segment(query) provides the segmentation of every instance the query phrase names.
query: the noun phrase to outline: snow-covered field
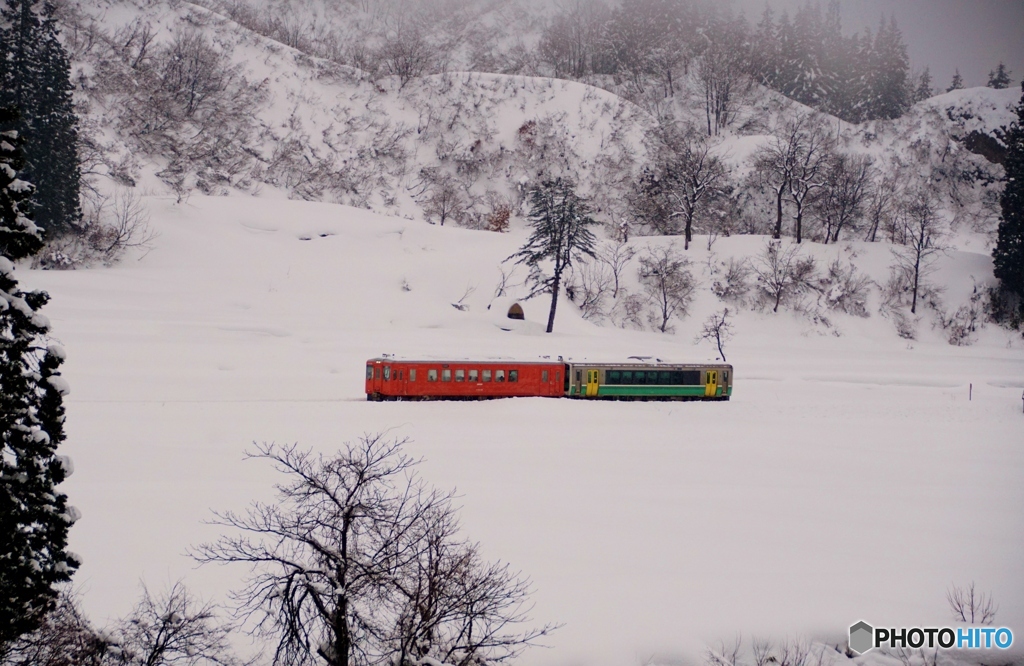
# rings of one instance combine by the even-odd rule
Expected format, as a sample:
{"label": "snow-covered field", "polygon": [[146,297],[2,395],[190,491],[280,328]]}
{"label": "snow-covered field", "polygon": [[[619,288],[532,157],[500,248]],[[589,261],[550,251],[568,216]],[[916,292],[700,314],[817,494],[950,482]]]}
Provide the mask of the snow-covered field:
{"label": "snow-covered field", "polygon": [[[180,578],[205,597],[222,601],[246,571],[193,564],[185,550],[218,534],[206,523],[212,509],[242,509],[252,498],[269,498],[276,474],[263,463],[242,460],[253,441],[297,442],[327,453],[363,433],[383,431],[406,438],[428,481],[459,492],[465,531],[489,557],[507,560],[534,580],[536,620],[566,623],[543,649],[528,651],[520,663],[613,665],[692,662],[708,642],[753,634],[845,640],[846,626],[859,619],[887,626],[927,626],[947,622],[946,589],[973,580],[999,603],[997,622],[1024,634],[1024,350],[1020,337],[988,326],[973,347],[951,347],[922,319],[919,340],[908,344],[876,311],[866,320],[839,315],[829,330],[792,315],[740,311],[727,359],[737,368],[733,401],[725,403],[593,403],[566,400],[520,399],[474,403],[365,403],[362,361],[385,352],[404,355],[620,358],[639,353],[680,360],[709,357],[711,347],[691,343],[707,314],[722,307],[705,288],[675,336],[594,326],[562,300],[554,335],[542,334],[547,301],[529,301],[526,324],[511,332],[499,329],[500,314],[487,308],[499,277],[497,265],[525,240],[523,229],[505,235],[434,226],[328,204],[195,195],[186,203],[147,198],[158,235],[152,251],[109,268],[63,272],[18,271],[24,287],[49,289],[53,299],[45,310],[68,353],[68,443],[77,471],[64,488],[84,515],[72,532],[72,548],[85,559],[77,578],[87,611],[97,624],[127,613],[142,581],[156,590]],[[985,256],[955,253],[943,259],[937,276],[955,305],[972,276],[982,280],[991,270]],[[889,252],[881,245],[811,246],[823,261],[839,252],[860,254],[858,265],[882,279]],[[761,238],[721,238],[713,248],[721,256],[756,253]],[[708,254],[699,238],[691,250],[697,272]],[[450,306],[468,292],[466,313]]]}

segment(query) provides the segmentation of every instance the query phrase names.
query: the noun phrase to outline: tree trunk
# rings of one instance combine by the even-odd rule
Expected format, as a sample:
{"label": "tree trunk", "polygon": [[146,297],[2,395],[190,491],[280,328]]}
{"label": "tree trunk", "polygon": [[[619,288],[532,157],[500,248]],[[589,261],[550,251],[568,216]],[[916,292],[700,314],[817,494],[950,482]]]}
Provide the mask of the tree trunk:
{"label": "tree trunk", "polygon": [[782,201],[783,195],[781,187],[777,192],[777,217],[775,229],[773,236],[773,238],[777,240],[781,238],[782,224]]}
{"label": "tree trunk", "polygon": [[555,319],[558,298],[560,285],[560,272],[556,272],[554,276],[552,288],[552,297],[546,331],[548,333],[552,333]]}
{"label": "tree trunk", "polygon": [[334,649],[335,654],[330,656],[334,659],[331,662],[332,666],[349,666],[349,656],[351,643],[347,621],[347,600],[344,596],[339,599],[338,605],[334,619],[334,630],[335,634]]}
{"label": "tree trunk", "polygon": [[921,256],[920,250],[918,250],[916,255],[914,271],[914,279],[911,314],[916,314],[916,306],[919,284],[919,275]]}
{"label": "tree trunk", "polygon": [[795,217],[796,226],[795,233],[796,239],[796,243],[801,243],[802,237],[802,206],[798,205],[797,208],[797,213]]}

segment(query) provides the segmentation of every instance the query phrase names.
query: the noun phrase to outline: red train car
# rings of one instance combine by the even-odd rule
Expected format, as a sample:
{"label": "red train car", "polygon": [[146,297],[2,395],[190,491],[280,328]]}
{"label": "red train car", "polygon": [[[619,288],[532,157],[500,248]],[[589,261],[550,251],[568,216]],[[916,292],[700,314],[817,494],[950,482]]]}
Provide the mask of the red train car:
{"label": "red train car", "polygon": [[402,360],[390,358],[375,358],[367,361],[365,387],[368,400],[474,399],[539,396],[546,397],[560,397],[565,395],[566,368],[561,362],[530,362],[495,360],[491,361],[454,361]]}

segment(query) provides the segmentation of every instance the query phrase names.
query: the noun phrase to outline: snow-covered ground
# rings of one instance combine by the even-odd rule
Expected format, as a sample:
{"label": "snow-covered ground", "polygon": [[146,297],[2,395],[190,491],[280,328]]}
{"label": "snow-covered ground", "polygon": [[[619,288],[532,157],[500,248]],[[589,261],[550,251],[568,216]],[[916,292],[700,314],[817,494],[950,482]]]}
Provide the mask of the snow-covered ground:
{"label": "snow-covered ground", "polygon": [[[275,472],[242,456],[253,441],[296,442],[326,453],[368,431],[406,437],[429,482],[459,491],[464,528],[489,557],[504,559],[533,578],[536,620],[566,623],[543,649],[528,651],[520,663],[611,665],[693,662],[704,644],[737,635],[812,636],[843,642],[847,626],[859,619],[887,626],[932,626],[949,621],[945,590],[973,580],[999,603],[997,623],[1024,631],[1024,350],[1019,336],[988,326],[973,347],[950,347],[924,317],[917,342],[904,341],[875,309],[867,320],[838,314],[829,329],[788,312],[738,312],[735,339],[726,349],[736,377],[733,401],[725,403],[606,403],[518,398],[478,403],[366,403],[362,390],[363,360],[385,352],[412,355],[618,358],[643,353],[677,360],[710,358],[711,347],[691,342],[707,314],[722,307],[705,287],[675,336],[594,326],[563,299],[554,334],[542,334],[547,301],[528,301],[526,324],[511,332],[499,329],[500,314],[487,309],[499,277],[498,264],[525,241],[524,229],[502,234],[433,226],[334,205],[239,197],[205,198],[194,194],[186,203],[147,198],[158,236],[152,251],[109,268],[61,272],[18,271],[23,286],[48,289],[54,299],[45,311],[68,354],[68,444],[77,471],[63,487],[83,514],[70,539],[85,561],[75,580],[96,623],[127,613],[143,580],[154,590],[180,578],[205,597],[222,601],[246,571],[193,565],[185,550],[218,534],[206,523],[212,509],[241,509],[254,498],[270,498]],[[992,275],[987,257],[961,252],[943,258],[936,276],[952,306],[963,301],[971,275],[982,282]],[[858,254],[858,266],[880,281],[889,258],[884,245],[808,246],[822,263],[839,253]],[[736,236],[715,243],[717,257],[756,253],[762,239]],[[690,250],[698,276],[708,254],[699,238]],[[451,307],[464,296],[468,312]]]}

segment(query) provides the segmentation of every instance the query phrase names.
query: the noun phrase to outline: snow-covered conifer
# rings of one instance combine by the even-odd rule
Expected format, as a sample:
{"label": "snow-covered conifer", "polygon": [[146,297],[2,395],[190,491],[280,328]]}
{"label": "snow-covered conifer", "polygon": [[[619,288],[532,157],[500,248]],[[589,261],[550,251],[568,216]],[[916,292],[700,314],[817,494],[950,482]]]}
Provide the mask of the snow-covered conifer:
{"label": "snow-covered conifer", "polygon": [[1003,62],[1000,62],[995,71],[990,71],[989,80],[987,84],[988,87],[996,89],[1003,89],[1008,88],[1011,82],[1010,76],[1010,72],[1005,66]]}
{"label": "snow-covered conifer", "polygon": [[0,56],[8,62],[5,71],[0,71],[0,106],[16,107],[21,116],[18,127],[24,141],[26,177],[37,187],[32,202],[33,219],[49,238],[66,234],[81,220],[79,196],[81,176],[78,154],[78,122],[73,103],[69,58],[59,40],[54,2],[33,0],[0,0],[0,16],[8,27],[0,29]]}
{"label": "snow-covered conifer", "polygon": [[950,85],[946,90],[946,92],[950,92],[954,90],[958,90],[964,88],[962,77],[958,69],[956,69]]}
{"label": "snow-covered conifer", "polygon": [[68,581],[79,563],[66,549],[68,532],[78,513],[55,488],[71,472],[70,460],[56,454],[57,447],[64,440],[62,396],[69,390],[58,369],[64,358],[63,349],[47,341],[49,322],[39,311],[49,298],[43,291],[21,291],[15,278],[13,261],[34,253],[41,243],[38,230],[24,207],[34,188],[18,176],[22,161],[14,111],[0,109],[0,253],[0,352],[0,562],[0,658],[11,641],[35,628],[54,605],[57,593],[56,585]]}
{"label": "snow-covered conifer", "polygon": [[[530,210],[528,218],[532,224],[533,232],[524,246],[512,257],[518,257],[517,263],[524,263],[531,268],[531,281],[535,284],[531,295],[550,292],[551,298],[547,330],[550,334],[553,330],[559,292],[565,271],[584,255],[595,257],[595,237],[588,227],[597,223],[590,215],[589,206],[576,194],[573,183],[560,178],[543,182],[530,192]],[[541,264],[549,261],[553,262],[550,276],[541,269]]]}
{"label": "snow-covered conifer", "polygon": [[998,229],[997,243],[993,253],[994,273],[1006,290],[1024,298],[1024,83],[1022,83],[1022,96],[1016,110],[1017,120],[1000,136],[1008,148],[1004,162],[1005,176],[1005,186],[1000,198],[1001,210],[1001,218]]}

